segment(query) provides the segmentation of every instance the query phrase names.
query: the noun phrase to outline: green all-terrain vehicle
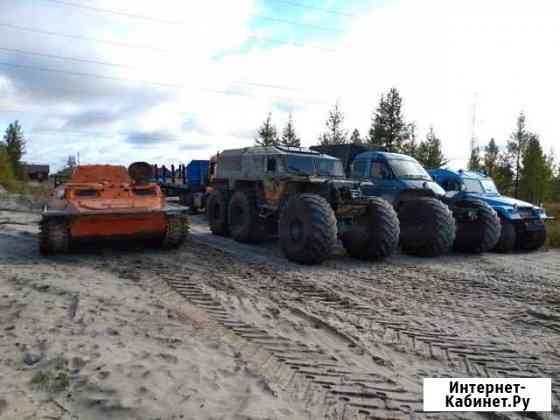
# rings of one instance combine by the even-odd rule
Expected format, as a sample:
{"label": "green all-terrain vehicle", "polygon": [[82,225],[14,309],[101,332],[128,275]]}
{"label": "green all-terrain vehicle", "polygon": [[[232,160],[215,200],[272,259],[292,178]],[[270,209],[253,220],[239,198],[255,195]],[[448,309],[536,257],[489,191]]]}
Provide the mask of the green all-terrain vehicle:
{"label": "green all-terrain vehicle", "polygon": [[399,237],[399,224],[397,216],[391,205],[381,198],[362,196],[360,182],[346,180],[341,160],[306,149],[271,146],[267,147],[255,147],[224,151],[218,155],[207,204],[208,223],[213,234],[233,237],[237,242],[256,243],[271,235],[278,235],[282,250],[288,259],[305,264],[319,264],[330,256],[339,237],[350,256],[368,260],[380,260],[393,254],[397,248]]}

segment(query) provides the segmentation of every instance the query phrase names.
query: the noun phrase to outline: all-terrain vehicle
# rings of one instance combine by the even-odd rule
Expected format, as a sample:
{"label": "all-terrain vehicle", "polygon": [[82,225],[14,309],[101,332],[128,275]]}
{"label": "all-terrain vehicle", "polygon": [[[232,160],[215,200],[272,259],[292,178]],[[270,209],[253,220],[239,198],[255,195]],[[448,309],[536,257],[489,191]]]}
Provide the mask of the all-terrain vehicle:
{"label": "all-terrain vehicle", "polygon": [[488,251],[494,247],[500,236],[500,223],[495,212],[485,203],[465,197],[451,200],[445,195],[445,191],[436,183],[418,161],[407,155],[386,152],[353,145],[316,146],[315,149],[344,159],[348,176],[358,180],[369,180],[370,184],[364,184],[362,190],[365,195],[381,197],[391,203],[398,213],[401,228],[400,243],[404,252],[413,255],[427,257],[435,257],[448,252],[452,246],[459,251],[475,253]]}
{"label": "all-terrain vehicle", "polygon": [[462,170],[454,171],[445,169],[429,170],[432,177],[439,183],[453,202],[466,200],[483,203],[496,211],[501,223],[501,234],[493,250],[500,252],[508,252],[516,248],[520,248],[524,250],[534,250],[540,248],[546,242],[546,227],[544,222],[549,218],[543,209],[523,201],[501,195],[492,179],[484,174],[476,172]]}
{"label": "all-terrain vehicle", "polygon": [[158,185],[148,181],[152,178],[152,167],[146,163],[138,162],[130,166],[128,170],[123,166],[95,165],[78,166],[73,172],[70,181],[56,188],[51,199],[44,209],[40,224],[39,247],[41,254],[46,255],[68,252],[72,244],[83,240],[100,239],[156,239],[165,247],[178,247],[183,243],[188,233],[189,223],[184,209],[179,207],[168,207]]}
{"label": "all-terrain vehicle", "polygon": [[282,250],[288,259],[305,264],[317,264],[329,258],[339,237],[350,256],[368,260],[380,260],[393,254],[398,246],[399,228],[398,218],[392,207],[384,199],[364,197],[361,192],[360,183],[346,179],[340,160],[306,149],[271,146],[267,147],[255,147],[224,151],[218,155],[207,203],[207,213],[209,225],[213,234],[231,236],[237,241],[253,243],[261,241],[269,235],[277,234]]}

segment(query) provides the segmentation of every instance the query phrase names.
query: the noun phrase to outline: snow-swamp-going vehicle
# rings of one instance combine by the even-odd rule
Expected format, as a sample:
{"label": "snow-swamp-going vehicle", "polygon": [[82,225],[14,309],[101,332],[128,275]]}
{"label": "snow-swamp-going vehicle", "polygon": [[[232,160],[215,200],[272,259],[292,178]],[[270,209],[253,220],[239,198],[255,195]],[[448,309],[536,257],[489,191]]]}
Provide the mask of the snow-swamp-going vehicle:
{"label": "snow-swamp-going vehicle", "polygon": [[[529,251],[537,249],[543,246],[546,240],[546,227],[544,222],[551,218],[546,215],[544,209],[523,201],[501,195],[492,179],[484,174],[476,172],[463,170],[455,171],[445,169],[429,170],[431,175],[446,191],[451,201],[475,201],[495,210],[501,223],[501,233],[498,240],[494,245],[494,250],[498,252],[508,252],[518,248]],[[476,232],[471,229],[471,234]]]}
{"label": "snow-swamp-going vehicle", "polygon": [[267,236],[277,234],[282,250],[288,259],[305,264],[317,264],[330,257],[339,237],[350,256],[367,260],[380,260],[393,254],[398,246],[399,230],[398,218],[392,207],[384,199],[364,197],[361,192],[360,183],[346,179],[340,160],[307,149],[270,146],[223,151],[218,156],[207,204],[208,223],[213,234],[226,236],[230,235],[238,242],[254,243],[264,240]]}
{"label": "snow-swamp-going vehicle", "polygon": [[45,207],[40,224],[39,247],[41,254],[48,255],[68,252],[72,244],[83,240],[102,239],[156,239],[162,246],[170,248],[180,246],[184,241],[188,233],[189,223],[184,209],[179,207],[168,207],[158,185],[150,182],[152,175],[152,166],[146,163],[139,162],[131,165],[128,170],[122,166],[100,165],[87,165],[77,167],[73,172],[70,181],[56,188],[51,199]]}
{"label": "snow-swamp-going vehicle", "polygon": [[494,247],[500,236],[500,223],[494,210],[486,204],[470,197],[452,198],[447,197],[444,190],[436,183],[418,161],[410,156],[378,150],[370,150],[352,145],[314,147],[316,150],[342,158],[346,165],[347,175],[357,180],[369,180],[370,184],[363,184],[363,193],[367,196],[382,197],[392,204],[399,216],[401,232],[400,241],[404,253],[425,257],[434,257],[447,253],[452,246],[458,251],[473,253],[486,252]]}

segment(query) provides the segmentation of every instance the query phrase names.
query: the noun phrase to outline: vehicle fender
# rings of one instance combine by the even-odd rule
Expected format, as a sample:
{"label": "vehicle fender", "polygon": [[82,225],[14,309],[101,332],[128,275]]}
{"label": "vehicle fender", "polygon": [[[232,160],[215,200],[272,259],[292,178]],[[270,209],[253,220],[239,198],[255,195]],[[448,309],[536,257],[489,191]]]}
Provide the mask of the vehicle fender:
{"label": "vehicle fender", "polygon": [[423,197],[440,198],[434,192],[434,191],[428,188],[423,188],[421,189],[408,189],[399,191],[393,204],[395,208],[399,208],[403,203],[411,200]]}

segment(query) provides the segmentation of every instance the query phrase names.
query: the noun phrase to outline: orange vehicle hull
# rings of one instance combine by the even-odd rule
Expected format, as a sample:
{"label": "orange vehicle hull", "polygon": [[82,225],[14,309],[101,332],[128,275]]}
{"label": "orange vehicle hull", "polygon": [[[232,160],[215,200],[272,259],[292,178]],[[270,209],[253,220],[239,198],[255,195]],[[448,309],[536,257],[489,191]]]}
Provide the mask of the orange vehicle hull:
{"label": "orange vehicle hull", "polygon": [[70,223],[70,233],[73,238],[92,238],[138,236],[142,237],[157,236],[161,236],[165,233],[166,227],[166,218],[163,212],[154,213],[126,214],[121,215],[117,214],[97,215],[82,215]]}

